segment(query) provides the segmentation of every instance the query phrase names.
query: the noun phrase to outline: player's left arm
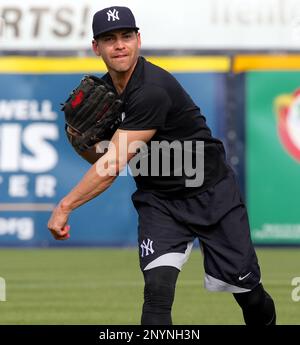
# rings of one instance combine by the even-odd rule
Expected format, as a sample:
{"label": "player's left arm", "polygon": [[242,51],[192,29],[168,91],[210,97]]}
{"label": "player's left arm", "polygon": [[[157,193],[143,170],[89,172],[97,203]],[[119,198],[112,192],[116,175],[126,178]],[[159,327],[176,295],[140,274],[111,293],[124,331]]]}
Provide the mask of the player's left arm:
{"label": "player's left arm", "polygon": [[136,150],[152,138],[156,131],[155,129],[145,130],[137,130],[133,131],[120,129],[115,132],[107,151],[102,157],[95,162],[82,179],[58,204],[54,210],[48,222],[48,227],[55,239],[60,240],[68,239],[70,227],[67,223],[70,213],[75,209],[104,192],[108,188],[110,187],[116,178],[126,165],[136,153]]}

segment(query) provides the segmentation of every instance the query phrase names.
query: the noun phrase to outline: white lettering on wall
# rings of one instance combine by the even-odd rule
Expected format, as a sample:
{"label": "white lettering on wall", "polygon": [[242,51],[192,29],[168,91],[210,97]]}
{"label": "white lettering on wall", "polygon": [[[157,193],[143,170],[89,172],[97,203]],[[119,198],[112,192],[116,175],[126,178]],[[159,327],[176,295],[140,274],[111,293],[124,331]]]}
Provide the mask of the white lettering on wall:
{"label": "white lettering on wall", "polygon": [[25,217],[23,218],[0,218],[0,236],[7,235],[16,235],[18,239],[23,240],[29,240],[33,238],[34,232],[34,223],[32,218],[29,218]]}
{"label": "white lettering on wall", "polygon": [[[58,156],[55,147],[46,140],[58,141],[59,135],[57,125],[49,123],[34,123],[26,126],[23,130],[21,124],[4,124],[0,126],[0,171],[5,172],[14,172],[21,171],[31,173],[39,173],[48,171],[54,168],[58,161]],[[31,153],[29,154],[20,152],[22,145]]]}

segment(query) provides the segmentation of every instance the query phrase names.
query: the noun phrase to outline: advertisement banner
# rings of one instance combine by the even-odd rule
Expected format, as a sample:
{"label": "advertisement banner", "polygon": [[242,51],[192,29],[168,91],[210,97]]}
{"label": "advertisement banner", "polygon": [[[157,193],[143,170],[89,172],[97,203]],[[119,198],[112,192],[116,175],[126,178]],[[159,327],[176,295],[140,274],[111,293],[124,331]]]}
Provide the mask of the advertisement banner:
{"label": "advertisement banner", "polygon": [[299,203],[300,187],[299,183],[300,165],[300,71],[262,71],[260,72],[247,72],[246,77],[246,162],[247,200],[252,230],[252,237],[255,243],[268,244],[300,244],[300,222]]}

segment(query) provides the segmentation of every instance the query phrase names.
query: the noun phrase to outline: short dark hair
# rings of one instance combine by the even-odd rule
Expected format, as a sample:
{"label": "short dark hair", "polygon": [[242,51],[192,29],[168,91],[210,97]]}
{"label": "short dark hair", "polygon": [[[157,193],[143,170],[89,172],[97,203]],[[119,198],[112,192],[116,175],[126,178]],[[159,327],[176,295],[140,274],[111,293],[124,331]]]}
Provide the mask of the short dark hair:
{"label": "short dark hair", "polygon": [[138,29],[126,28],[122,29],[118,29],[103,33],[103,34],[98,35],[94,38],[96,41],[104,37],[109,35],[115,31],[118,31],[123,30],[127,32],[135,32],[136,34],[140,31]]}

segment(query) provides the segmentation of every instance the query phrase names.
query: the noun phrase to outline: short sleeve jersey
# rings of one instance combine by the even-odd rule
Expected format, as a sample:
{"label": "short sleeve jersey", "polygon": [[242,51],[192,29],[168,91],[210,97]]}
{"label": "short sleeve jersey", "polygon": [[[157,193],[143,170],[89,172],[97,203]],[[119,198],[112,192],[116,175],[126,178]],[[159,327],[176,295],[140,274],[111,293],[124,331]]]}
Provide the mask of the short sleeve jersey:
{"label": "short sleeve jersey", "polygon": [[[156,133],[148,143],[146,149],[140,152],[140,165],[147,162],[146,169],[134,169],[138,172],[133,174],[138,189],[156,194],[162,197],[179,198],[193,196],[214,185],[225,176],[227,169],[224,150],[222,142],[213,137],[199,108],[179,83],[170,73],[147,61],[143,57],[139,57],[133,73],[124,91],[120,96],[123,101],[123,111],[124,119],[119,128],[123,130],[145,130],[156,129]],[[204,172],[201,185],[194,183],[188,184],[187,181],[195,181],[200,169]],[[103,78],[113,87],[112,81],[108,73]],[[197,155],[201,156],[201,153],[205,160],[197,159]],[[204,146],[204,156],[201,150]],[[171,163],[163,164],[166,160]],[[203,143],[203,146],[199,145],[196,143]]]}

